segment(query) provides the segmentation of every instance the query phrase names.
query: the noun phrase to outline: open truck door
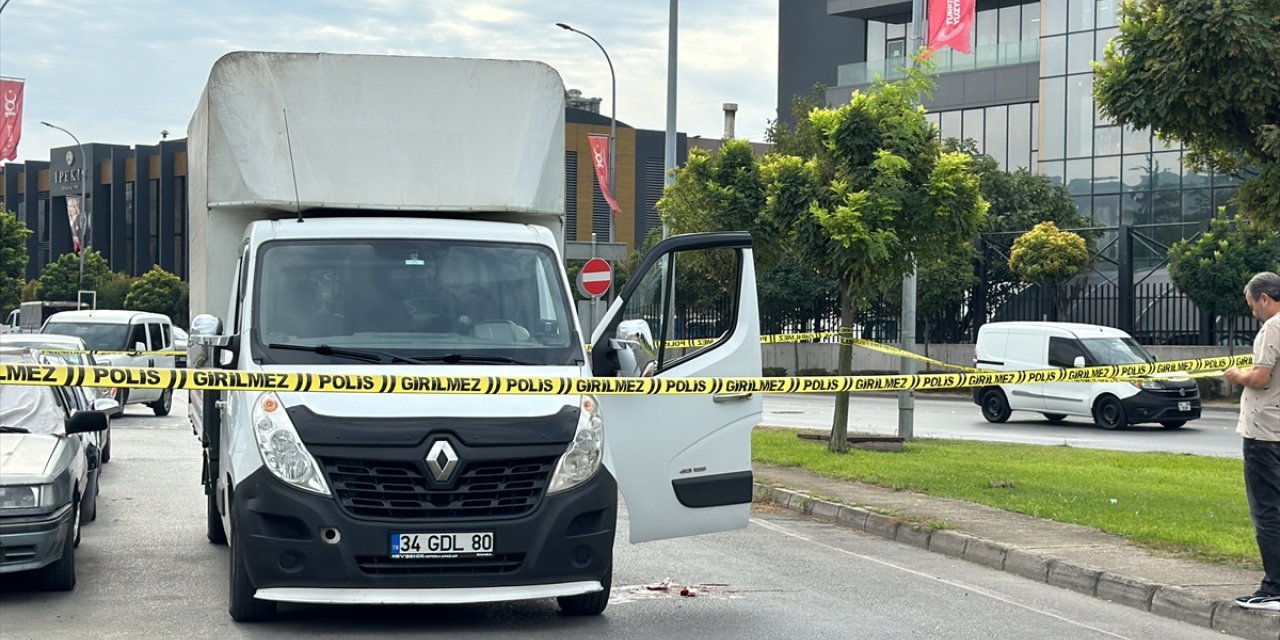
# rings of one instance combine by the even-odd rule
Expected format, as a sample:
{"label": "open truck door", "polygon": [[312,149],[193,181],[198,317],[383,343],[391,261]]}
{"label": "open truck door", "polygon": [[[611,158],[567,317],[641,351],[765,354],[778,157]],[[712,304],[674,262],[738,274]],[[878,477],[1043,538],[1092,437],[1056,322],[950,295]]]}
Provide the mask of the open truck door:
{"label": "open truck door", "polygon": [[[760,377],[762,364],[756,285],[749,233],[705,233],[672,237],[658,244],[645,258],[595,332],[591,356],[594,376],[718,377]],[[762,401],[758,394],[728,393],[713,395],[627,395],[599,397],[605,424],[606,461],[621,490],[629,513],[630,539],[633,543],[737,529],[747,526],[752,492],[750,431],[761,421]]]}

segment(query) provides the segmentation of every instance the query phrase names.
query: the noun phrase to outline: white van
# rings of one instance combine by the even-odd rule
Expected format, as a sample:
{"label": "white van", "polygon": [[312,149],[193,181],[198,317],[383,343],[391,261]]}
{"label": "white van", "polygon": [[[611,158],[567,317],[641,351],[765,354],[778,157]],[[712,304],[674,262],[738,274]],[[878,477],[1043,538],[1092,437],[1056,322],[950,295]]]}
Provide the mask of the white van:
{"label": "white van", "polygon": [[[170,351],[174,349],[171,318],[162,314],[122,310],[82,310],[57,313],[49,317],[42,329],[41,333],[69,335],[81,337],[90,351],[120,351],[141,352]],[[175,368],[175,357],[171,355],[117,353],[94,355],[97,362],[106,366]],[[122,408],[128,404],[143,404],[151,408],[157,417],[169,414],[172,404],[172,390],[142,389],[126,389],[121,392],[120,404]]]}
{"label": "white van", "polygon": [[[981,407],[984,418],[993,424],[1008,421],[1011,411],[1029,411],[1041,413],[1053,423],[1070,416],[1087,417],[1105,429],[1115,429],[1141,423],[1158,423],[1168,429],[1176,429],[1201,416],[1201,405],[1198,388],[1194,380],[1174,376],[1143,382],[1066,382],[989,386],[974,389],[974,401]],[[1085,324],[1050,322],[997,322],[984,325],[979,329],[975,358],[976,367],[987,370],[1009,371],[1130,364],[1155,361],[1154,357],[1124,331],[1109,327]]]}

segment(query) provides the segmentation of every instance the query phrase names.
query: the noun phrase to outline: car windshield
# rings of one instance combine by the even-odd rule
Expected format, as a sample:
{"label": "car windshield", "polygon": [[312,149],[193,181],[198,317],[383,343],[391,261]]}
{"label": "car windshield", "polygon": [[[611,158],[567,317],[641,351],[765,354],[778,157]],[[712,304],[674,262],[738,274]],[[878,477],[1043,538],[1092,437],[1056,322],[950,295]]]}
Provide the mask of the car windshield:
{"label": "car windshield", "polygon": [[125,349],[130,327],[126,324],[120,324],[93,322],[50,322],[43,329],[44,333],[76,336],[82,338],[88,350],[120,350]]}
{"label": "car windshield", "polygon": [[1080,340],[1085,348],[1092,356],[1090,364],[1101,365],[1120,365],[1153,362],[1157,360],[1132,338],[1088,338]]}
{"label": "car windshield", "polygon": [[[522,364],[565,365],[582,360],[581,346],[554,253],[542,245],[446,240],[369,239],[335,241],[275,241],[264,244],[257,259],[253,331],[255,356],[274,363],[323,363],[362,364],[349,354],[354,349],[374,350],[399,357],[468,364],[485,358]],[[307,350],[322,345],[336,349]]]}

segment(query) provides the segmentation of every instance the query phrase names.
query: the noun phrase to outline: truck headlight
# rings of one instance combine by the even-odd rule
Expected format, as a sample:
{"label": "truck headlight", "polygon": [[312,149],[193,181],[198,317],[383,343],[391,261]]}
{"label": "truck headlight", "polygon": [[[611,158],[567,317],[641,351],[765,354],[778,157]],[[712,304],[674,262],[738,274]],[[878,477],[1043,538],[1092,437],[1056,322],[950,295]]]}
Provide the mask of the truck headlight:
{"label": "truck headlight", "polygon": [[1143,381],[1133,381],[1132,384],[1139,389],[1152,390],[1159,390],[1164,388],[1163,383],[1159,381],[1149,380]]}
{"label": "truck headlight", "polygon": [[591,396],[583,396],[580,403],[580,412],[576,432],[573,440],[558,462],[547,493],[554,493],[568,490],[589,480],[600,468],[603,457],[603,419],[600,414],[597,401]]}
{"label": "truck headlight", "polygon": [[330,495],[330,491],[320,472],[317,464],[302,442],[277,395],[272,392],[265,392],[256,400],[253,411],[253,421],[255,437],[264,464],[272,474],[290,485],[322,495]]}
{"label": "truck headlight", "polygon": [[0,487],[0,509],[27,509],[52,506],[56,494],[51,485],[19,485],[15,486]]}

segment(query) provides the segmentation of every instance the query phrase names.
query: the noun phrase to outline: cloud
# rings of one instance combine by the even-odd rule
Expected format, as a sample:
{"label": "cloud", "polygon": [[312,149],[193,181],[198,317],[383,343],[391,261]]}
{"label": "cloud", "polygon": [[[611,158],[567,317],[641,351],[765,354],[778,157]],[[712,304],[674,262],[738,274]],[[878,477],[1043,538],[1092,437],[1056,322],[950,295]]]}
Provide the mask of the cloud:
{"label": "cloud", "polygon": [[[603,99],[602,110],[609,114],[611,87],[608,66],[596,45],[580,35],[554,27],[560,21],[590,33],[607,48],[617,74],[617,118],[636,127],[665,129],[668,1],[591,2],[584,0],[367,0],[357,3],[334,0],[121,0],[21,0],[10,4],[0,18],[0,74],[27,79],[22,159],[48,160],[50,148],[70,144],[69,137],[37,124],[45,119],[70,129],[84,141],[135,144],[154,144],[163,128],[180,138],[215,59],[229,51],[246,49],[534,59],[545,61],[560,71],[566,86]],[[729,8],[686,1],[680,9],[678,128],[692,135],[719,137],[722,130],[721,102],[738,102],[738,135],[762,133],[776,105],[777,0],[741,0]]]}

